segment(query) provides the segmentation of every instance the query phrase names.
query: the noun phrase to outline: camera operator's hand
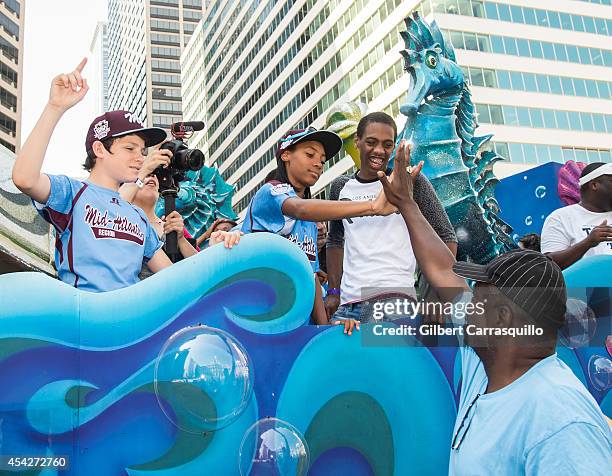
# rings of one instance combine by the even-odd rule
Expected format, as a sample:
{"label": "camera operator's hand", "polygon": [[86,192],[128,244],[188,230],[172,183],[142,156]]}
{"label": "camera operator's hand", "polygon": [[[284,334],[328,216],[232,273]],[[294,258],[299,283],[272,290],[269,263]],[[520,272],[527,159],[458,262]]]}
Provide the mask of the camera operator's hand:
{"label": "camera operator's hand", "polygon": [[52,79],[50,91],[48,105],[58,111],[63,113],[72,107],[83,99],[89,89],[87,82],[81,75],[82,72],[87,62],[87,58],[84,58],[72,72],[65,74],[61,74]]}
{"label": "camera operator's hand", "polygon": [[231,249],[235,245],[239,243],[241,235],[245,233],[238,231],[228,232],[219,230],[212,233],[209,242],[209,246],[213,246],[219,243],[224,242],[226,248]]}
{"label": "camera operator's hand", "polygon": [[168,167],[170,163],[172,156],[172,152],[166,149],[157,149],[153,150],[150,150],[138,174],[138,178],[143,181],[150,175],[159,167]]}
{"label": "camera operator's hand", "polygon": [[184,224],[182,216],[175,210],[166,217],[161,217],[164,222],[164,234],[168,234],[172,232],[177,232],[177,241],[186,240],[183,230],[184,230]]}

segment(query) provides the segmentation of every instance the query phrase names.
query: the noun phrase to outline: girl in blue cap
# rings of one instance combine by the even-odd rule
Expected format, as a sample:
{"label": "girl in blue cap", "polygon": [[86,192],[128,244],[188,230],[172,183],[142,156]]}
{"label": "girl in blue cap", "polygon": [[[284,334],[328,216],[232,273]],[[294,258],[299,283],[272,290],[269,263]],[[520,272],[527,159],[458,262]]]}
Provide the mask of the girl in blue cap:
{"label": "girl in blue cap", "polygon": [[[244,233],[260,232],[264,231],[281,235],[295,243],[303,250],[310,262],[314,274],[319,270],[317,247],[317,227],[316,222],[363,216],[386,215],[395,212],[395,208],[387,203],[382,192],[374,201],[332,201],[311,199],[310,187],[314,185],[322,173],[325,161],[331,158],[339,152],[342,146],[342,139],[334,132],[311,128],[290,131],[280,139],[276,155],[277,169],[273,179],[266,182],[257,192],[249,205],[242,227]],[[329,324],[322,298],[321,286],[315,281],[315,298],[312,314],[313,321],[317,324]],[[350,335],[355,325],[359,328],[359,322],[351,320],[344,322],[346,332]]]}

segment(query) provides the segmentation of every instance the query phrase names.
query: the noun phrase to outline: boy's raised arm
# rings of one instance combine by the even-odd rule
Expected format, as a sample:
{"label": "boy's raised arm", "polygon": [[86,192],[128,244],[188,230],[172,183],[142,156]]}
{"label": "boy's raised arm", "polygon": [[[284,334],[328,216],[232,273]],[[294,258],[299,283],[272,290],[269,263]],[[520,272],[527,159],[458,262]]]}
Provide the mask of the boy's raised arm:
{"label": "boy's raised arm", "polygon": [[73,106],[82,100],[89,88],[86,80],[82,78],[81,73],[88,59],[84,58],[72,73],[58,75],[52,80],[49,100],[34,128],[28,137],[16,158],[12,173],[12,179],[18,189],[38,202],[46,203],[50,193],[50,182],[48,177],[40,172],[47,148],[54,130],[62,115]]}

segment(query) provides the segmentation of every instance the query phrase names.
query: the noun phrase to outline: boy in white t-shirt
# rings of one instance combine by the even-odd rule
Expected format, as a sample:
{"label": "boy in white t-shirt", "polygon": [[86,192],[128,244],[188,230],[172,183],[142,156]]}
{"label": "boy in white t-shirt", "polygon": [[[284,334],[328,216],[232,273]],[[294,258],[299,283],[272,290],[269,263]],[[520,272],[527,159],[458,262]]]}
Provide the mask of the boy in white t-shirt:
{"label": "boy in white t-shirt", "polygon": [[612,254],[612,164],[600,163],[592,163],[585,167],[579,180],[581,197],[580,203],[558,209],[549,215],[545,221],[542,232],[541,247],[542,253],[548,254],[563,270],[584,257],[603,254]]}

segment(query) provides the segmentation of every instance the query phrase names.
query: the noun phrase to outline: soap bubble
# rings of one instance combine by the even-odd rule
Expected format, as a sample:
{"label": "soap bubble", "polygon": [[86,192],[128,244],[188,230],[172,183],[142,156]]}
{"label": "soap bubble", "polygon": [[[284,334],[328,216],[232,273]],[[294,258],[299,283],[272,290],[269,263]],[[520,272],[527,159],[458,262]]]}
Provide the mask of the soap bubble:
{"label": "soap bubble", "polygon": [[595,389],[602,392],[612,387],[612,362],[609,358],[598,355],[593,355],[589,360],[588,369],[588,373],[590,381]]}
{"label": "soap bubble", "polygon": [[304,437],[294,426],[287,422],[276,418],[269,417],[260,420],[255,423],[246,431],[241,443],[239,453],[239,468],[241,476],[302,476],[308,473],[310,458],[309,449]]}
{"label": "soap bubble", "polygon": [[253,388],[253,369],[248,355],[242,345],[231,334],[219,329],[200,325],[182,329],[171,336],[163,347],[155,363],[154,380],[155,393],[162,410],[171,422],[180,429],[192,433],[199,433],[218,430],[228,426],[240,416],[250,401]]}
{"label": "soap bubble", "polygon": [[533,218],[531,216],[527,216],[525,219],[525,224],[528,226],[532,225],[533,221]]}
{"label": "soap bubble", "polygon": [[538,198],[544,198],[546,194],[546,187],[541,185],[535,188],[535,196]]}
{"label": "soap bubble", "polygon": [[565,346],[571,348],[583,347],[588,345],[595,334],[597,321],[593,311],[584,301],[576,299],[568,298],[566,305],[565,323],[559,333],[560,343]]}

